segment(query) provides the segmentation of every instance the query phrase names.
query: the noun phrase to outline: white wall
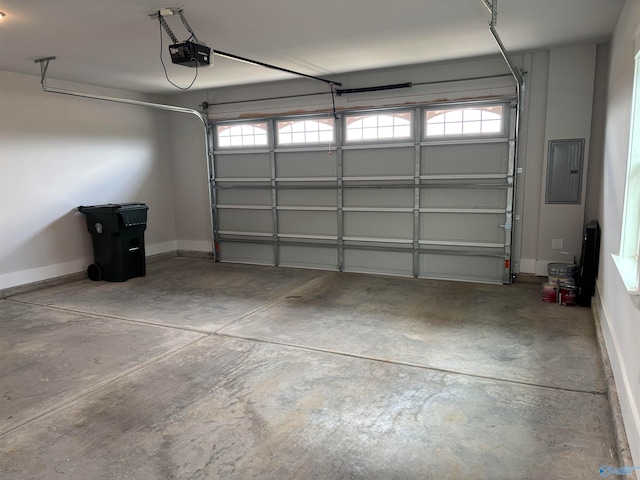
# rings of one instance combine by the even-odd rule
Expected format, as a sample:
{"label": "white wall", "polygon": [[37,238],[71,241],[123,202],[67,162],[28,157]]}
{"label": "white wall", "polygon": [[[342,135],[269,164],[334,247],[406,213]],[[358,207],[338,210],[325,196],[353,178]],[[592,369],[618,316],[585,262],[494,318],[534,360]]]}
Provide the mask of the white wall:
{"label": "white wall", "polygon": [[[208,252],[212,252],[212,231],[209,205],[208,176],[204,129],[202,123],[195,116],[175,114],[169,120],[171,131],[171,141],[170,152],[173,159],[172,168],[172,174],[174,189],[176,193],[174,206],[177,246],[178,250],[186,250]],[[195,94],[195,98],[190,108],[199,109],[198,105],[202,103],[201,94]],[[167,103],[176,104],[176,99],[172,99]]]}
{"label": "white wall", "polygon": [[628,0],[618,22],[611,44],[607,104],[600,222],[602,230],[602,238],[599,275],[597,282],[596,300],[602,322],[602,327],[613,369],[620,400],[626,431],[635,465],[640,465],[640,329],[640,312],[635,309],[610,255],[619,253],[629,142],[634,64],[634,55],[640,43],[640,0]]}
{"label": "white wall", "polygon": [[[175,249],[175,231],[170,157],[167,146],[166,113],[144,108],[42,92],[38,77],[0,71],[0,246],[0,289],[85,270],[92,261],[91,243],[84,216],[76,210],[76,206],[138,201],[149,204],[148,227],[145,235],[147,255]],[[51,85],[106,95],[127,97],[127,93],[50,81]]]}
{"label": "white wall", "polygon": [[607,90],[609,70],[609,59],[610,45],[599,45],[597,48],[592,117],[592,126],[590,148],[588,162],[588,171],[585,201],[585,223],[591,220],[602,218],[601,210],[602,180],[604,157],[604,126],[606,118],[607,100]]}
{"label": "white wall", "polygon": [[536,266],[539,240],[538,229],[541,208],[540,199],[541,192],[544,187],[543,176],[543,170],[545,155],[545,122],[547,114],[547,101],[549,70],[549,51],[541,51],[532,55],[525,79],[525,99],[523,107],[519,155],[519,166],[524,169],[524,174],[518,178],[517,191],[522,195],[520,228],[521,234],[515,239],[521,243],[519,265],[521,272],[534,273]]}
{"label": "white wall", "polygon": [[[542,185],[540,199],[540,215],[538,233],[538,245],[535,274],[543,276],[547,274],[547,266],[549,262],[557,261],[573,263],[574,257],[579,260],[582,243],[586,188],[591,128],[591,117],[593,96],[596,50],[595,44],[582,46],[554,49],[550,51],[544,148],[545,156],[542,173]],[[548,142],[556,139],[584,139],[583,168],[581,191],[581,202],[577,204],[546,204],[546,181],[548,161]],[[552,249],[552,239],[561,239],[564,245],[562,249]]]}

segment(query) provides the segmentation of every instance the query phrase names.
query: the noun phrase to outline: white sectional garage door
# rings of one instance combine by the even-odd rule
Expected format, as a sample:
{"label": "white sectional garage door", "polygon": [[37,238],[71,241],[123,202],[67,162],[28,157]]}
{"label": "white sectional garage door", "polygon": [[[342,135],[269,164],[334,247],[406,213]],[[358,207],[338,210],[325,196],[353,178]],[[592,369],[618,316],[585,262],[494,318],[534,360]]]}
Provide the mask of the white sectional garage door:
{"label": "white sectional garage door", "polygon": [[215,240],[220,261],[252,263],[483,282],[510,283],[511,233],[514,194],[515,108],[511,98],[498,101],[431,105],[419,108],[345,112],[335,118],[324,115],[214,124],[215,146],[212,185]]}

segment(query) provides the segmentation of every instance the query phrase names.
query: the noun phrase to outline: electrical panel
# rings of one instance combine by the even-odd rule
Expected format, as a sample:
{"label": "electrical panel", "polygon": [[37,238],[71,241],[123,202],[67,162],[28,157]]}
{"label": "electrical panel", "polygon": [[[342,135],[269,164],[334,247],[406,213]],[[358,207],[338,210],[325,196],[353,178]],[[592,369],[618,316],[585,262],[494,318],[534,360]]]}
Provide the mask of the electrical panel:
{"label": "electrical panel", "polygon": [[553,140],[549,141],[547,172],[546,195],[546,204],[577,204],[581,203],[581,189],[582,179],[584,147],[585,139],[568,139],[566,140]]}

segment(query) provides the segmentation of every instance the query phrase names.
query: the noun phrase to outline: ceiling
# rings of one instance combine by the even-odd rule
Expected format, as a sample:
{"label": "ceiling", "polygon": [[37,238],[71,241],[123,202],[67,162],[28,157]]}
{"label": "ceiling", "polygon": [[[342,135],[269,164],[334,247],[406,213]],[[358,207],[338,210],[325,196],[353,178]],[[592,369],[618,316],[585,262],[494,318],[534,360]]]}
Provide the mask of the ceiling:
{"label": "ceiling", "polygon": [[[149,93],[167,93],[178,91],[166,81],[160,60],[160,30],[158,22],[148,16],[162,7],[183,8],[185,16],[200,41],[215,49],[311,75],[328,78],[341,73],[495,54],[499,51],[488,29],[490,14],[481,0],[174,0],[114,0],[0,0],[0,10],[8,15],[0,21],[0,70],[39,75],[39,67],[33,60],[49,56],[58,57],[50,65],[47,77],[53,87],[54,79]],[[499,0],[497,29],[508,51],[512,52],[586,43],[607,43],[626,0]],[[215,56],[213,67],[200,68],[193,90],[293,78],[288,74]],[[186,87],[194,77],[195,69],[172,65],[168,53],[169,37],[162,31],[163,55],[171,81]],[[166,20],[180,42],[190,37],[177,15]]]}

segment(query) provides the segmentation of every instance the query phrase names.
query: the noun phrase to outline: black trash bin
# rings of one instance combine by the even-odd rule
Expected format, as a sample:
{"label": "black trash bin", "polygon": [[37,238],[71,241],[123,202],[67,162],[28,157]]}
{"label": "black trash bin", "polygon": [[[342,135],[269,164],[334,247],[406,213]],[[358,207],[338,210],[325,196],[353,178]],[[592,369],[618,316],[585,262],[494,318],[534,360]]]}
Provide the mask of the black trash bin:
{"label": "black trash bin", "polygon": [[105,280],[115,282],[125,281],[131,278],[146,276],[144,233],[146,227],[148,206],[143,203],[124,203],[93,206],[79,206],[77,210],[86,215],[87,227],[91,235],[95,263],[88,267],[87,272],[91,280]]}

